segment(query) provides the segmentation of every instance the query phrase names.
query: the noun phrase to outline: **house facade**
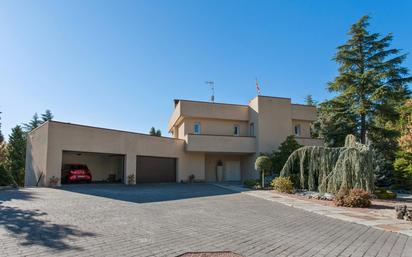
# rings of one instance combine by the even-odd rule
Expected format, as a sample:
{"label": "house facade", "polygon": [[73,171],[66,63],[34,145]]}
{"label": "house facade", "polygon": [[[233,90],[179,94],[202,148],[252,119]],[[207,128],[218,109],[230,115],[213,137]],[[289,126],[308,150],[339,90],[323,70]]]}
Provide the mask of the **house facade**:
{"label": "house facade", "polygon": [[94,181],[106,181],[110,178],[123,183],[168,182],[177,182],[186,181],[190,178],[196,181],[240,181],[259,176],[254,169],[254,162],[258,153],[275,151],[288,135],[295,135],[296,140],[303,145],[323,145],[323,140],[310,138],[310,125],[316,118],[316,108],[312,106],[293,104],[289,98],[258,96],[245,105],[179,100],[175,100],[174,109],[168,124],[168,129],[172,137],[159,137],[142,134],[53,121],[48,122],[29,133],[27,143],[25,186],[48,186],[51,178],[56,178],[61,182],[63,178],[62,169],[69,164],[86,164],[91,171]]}

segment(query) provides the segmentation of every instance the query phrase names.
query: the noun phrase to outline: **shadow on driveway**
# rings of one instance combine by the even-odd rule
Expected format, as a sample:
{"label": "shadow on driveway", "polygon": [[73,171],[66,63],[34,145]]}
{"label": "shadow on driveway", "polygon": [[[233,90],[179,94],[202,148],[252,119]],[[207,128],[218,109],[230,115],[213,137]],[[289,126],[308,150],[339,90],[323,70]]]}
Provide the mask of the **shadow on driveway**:
{"label": "shadow on driveway", "polygon": [[157,184],[141,184],[130,186],[122,184],[86,184],[64,185],[59,189],[67,191],[91,195],[136,203],[145,203],[178,200],[192,198],[216,196],[232,194],[237,193],[232,191],[215,186],[211,184],[203,183],[186,184],[172,183],[161,183]]}
{"label": "shadow on driveway", "polygon": [[82,231],[68,225],[54,224],[48,221],[47,220],[47,213],[35,210],[23,210],[19,208],[9,206],[5,206],[5,202],[16,199],[21,200],[33,200],[34,197],[29,192],[16,189],[9,190],[0,191],[0,228],[3,228],[8,231],[10,235],[19,239],[20,244],[25,246],[36,245],[43,246],[53,250],[82,250],[82,248],[69,245],[68,243],[64,242],[64,239],[72,239],[75,237],[84,237],[95,236],[95,234]]}

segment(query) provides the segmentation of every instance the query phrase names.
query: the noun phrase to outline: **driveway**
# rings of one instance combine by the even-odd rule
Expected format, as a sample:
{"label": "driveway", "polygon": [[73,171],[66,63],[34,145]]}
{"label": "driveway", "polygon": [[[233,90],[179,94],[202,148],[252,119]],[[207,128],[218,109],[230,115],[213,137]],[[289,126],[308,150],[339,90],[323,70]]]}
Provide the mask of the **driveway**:
{"label": "driveway", "polygon": [[232,251],[245,256],[412,256],[412,237],[384,231],[352,223],[341,221],[269,201],[238,193],[208,184],[159,184],[134,186],[114,185],[71,185],[60,189],[40,188],[0,191],[0,256],[41,256],[50,255],[73,256],[176,256],[185,252],[202,251]]}

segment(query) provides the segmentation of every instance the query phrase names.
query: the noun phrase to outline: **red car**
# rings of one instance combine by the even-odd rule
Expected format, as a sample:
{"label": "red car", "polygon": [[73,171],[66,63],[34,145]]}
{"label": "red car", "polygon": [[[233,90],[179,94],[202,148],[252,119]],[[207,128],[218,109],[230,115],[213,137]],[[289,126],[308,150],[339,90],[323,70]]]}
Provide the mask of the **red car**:
{"label": "red car", "polygon": [[91,183],[92,179],[92,176],[89,169],[88,169],[87,165],[79,164],[66,164],[64,167],[63,172],[66,184],[67,183],[71,183],[84,182]]}

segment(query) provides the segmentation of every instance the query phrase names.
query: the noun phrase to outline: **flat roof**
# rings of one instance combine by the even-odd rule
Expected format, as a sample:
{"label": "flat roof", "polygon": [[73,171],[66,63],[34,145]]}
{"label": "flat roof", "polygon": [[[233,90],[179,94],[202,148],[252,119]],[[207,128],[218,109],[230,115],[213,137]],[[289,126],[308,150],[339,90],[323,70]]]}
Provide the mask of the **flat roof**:
{"label": "flat roof", "polygon": [[176,138],[161,136],[153,136],[148,134],[130,131],[121,130],[108,128],[99,127],[88,125],[78,124],[74,123],[51,120],[43,123],[38,127],[29,132],[29,134],[33,132],[43,126],[48,123],[54,123],[66,125],[76,126],[80,127],[96,129],[103,130],[113,131],[122,133],[126,133],[139,135],[153,137],[164,139],[177,140],[185,140],[183,139]]}

